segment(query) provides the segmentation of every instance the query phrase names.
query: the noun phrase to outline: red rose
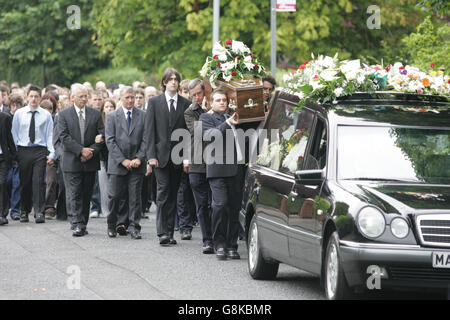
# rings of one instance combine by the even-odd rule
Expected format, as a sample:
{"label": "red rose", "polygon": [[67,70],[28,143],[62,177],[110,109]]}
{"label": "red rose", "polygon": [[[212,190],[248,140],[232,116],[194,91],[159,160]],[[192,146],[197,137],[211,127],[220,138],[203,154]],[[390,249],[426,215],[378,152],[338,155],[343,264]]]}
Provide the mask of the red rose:
{"label": "red rose", "polygon": [[306,66],[304,64],[300,66],[299,69],[300,70],[302,70],[306,68]]}
{"label": "red rose", "polygon": [[231,45],[232,44],[232,40],[228,40],[225,42],[227,45]]}
{"label": "red rose", "polygon": [[258,65],[256,64],[255,63],[253,68],[256,69],[258,68]]}
{"label": "red rose", "polygon": [[380,71],[382,69],[380,67],[376,66],[374,68],[376,71]]}
{"label": "red rose", "polygon": [[406,68],[402,66],[398,68],[400,69],[398,70],[402,70]]}
{"label": "red rose", "polygon": [[221,65],[221,63],[218,63],[218,67],[222,66]]}
{"label": "red rose", "polygon": [[431,65],[431,68],[433,68],[435,67],[435,63],[431,63],[430,67]]}
{"label": "red rose", "polygon": [[238,74],[236,72],[232,72],[232,76],[236,76]]}
{"label": "red rose", "polygon": [[389,64],[385,69],[387,71],[389,71],[391,67]]}
{"label": "red rose", "polygon": [[217,60],[218,59],[218,55],[214,55],[213,58],[213,59]]}
{"label": "red rose", "polygon": [[253,56],[251,56],[252,61],[253,60]]}
{"label": "red rose", "polygon": [[449,85],[450,83],[450,78],[448,81]]}

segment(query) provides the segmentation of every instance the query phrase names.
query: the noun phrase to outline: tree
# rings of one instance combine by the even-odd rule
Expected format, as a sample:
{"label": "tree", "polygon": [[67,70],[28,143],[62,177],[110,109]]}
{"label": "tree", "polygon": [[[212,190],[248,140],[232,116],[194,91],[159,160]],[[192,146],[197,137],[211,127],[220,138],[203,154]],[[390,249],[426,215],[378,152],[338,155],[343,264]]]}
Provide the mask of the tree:
{"label": "tree", "polygon": [[[187,77],[198,76],[198,72],[212,48],[212,23],[213,15],[212,0],[180,0],[152,1],[136,0],[124,1],[95,0],[94,9],[92,15],[95,19],[94,29],[97,33],[97,43],[105,54],[112,53],[115,65],[130,64],[146,71],[160,72],[168,66],[175,66]],[[297,3],[297,11],[292,13],[277,13],[277,47],[279,67],[294,67],[309,59],[312,52],[333,55],[338,52],[341,58],[362,58],[367,62],[379,62],[383,57],[386,62],[399,56],[398,45],[403,37],[413,31],[423,19],[424,14],[416,4],[417,0],[378,0],[370,2],[381,8],[381,29],[369,30],[366,23],[371,14],[367,14],[368,1],[358,0],[305,0]],[[254,53],[268,64],[270,57],[270,0],[221,0],[220,41],[231,39],[243,41],[252,49]]]}
{"label": "tree", "polygon": [[432,62],[437,68],[444,69],[447,74],[450,69],[450,61],[448,57],[450,38],[450,26],[445,23],[440,26],[432,23],[432,17],[427,17],[422,24],[418,26],[417,31],[404,38],[402,42],[403,46],[403,51],[410,63],[424,70],[429,70]]}
{"label": "tree", "polygon": [[82,0],[77,2],[81,10],[81,29],[72,30],[68,28],[67,21],[70,16],[67,12],[67,8],[74,2],[69,0],[50,0],[32,1],[26,0],[10,1],[0,0],[0,6],[2,10],[0,14],[0,61],[6,67],[2,69],[9,81],[18,81],[24,84],[30,82],[42,85],[53,83],[67,86],[83,74],[107,63],[107,59],[99,60],[99,49],[92,44],[91,38],[93,34],[91,23],[88,13],[92,6],[89,0]]}

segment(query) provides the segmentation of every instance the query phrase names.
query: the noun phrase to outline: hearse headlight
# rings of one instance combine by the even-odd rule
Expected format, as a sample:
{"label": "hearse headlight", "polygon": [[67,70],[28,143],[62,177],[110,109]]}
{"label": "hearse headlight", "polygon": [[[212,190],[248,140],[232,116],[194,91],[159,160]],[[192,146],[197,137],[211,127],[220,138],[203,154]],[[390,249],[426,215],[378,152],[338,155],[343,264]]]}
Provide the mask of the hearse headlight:
{"label": "hearse headlight", "polygon": [[360,210],[358,217],[358,224],[362,233],[366,236],[370,238],[374,238],[378,237],[382,235],[385,229],[386,224],[385,220],[384,215],[381,211],[374,207],[368,206]]}
{"label": "hearse headlight", "polygon": [[398,238],[404,238],[408,235],[409,231],[409,227],[408,222],[401,218],[396,218],[391,221],[391,230],[393,235]]}

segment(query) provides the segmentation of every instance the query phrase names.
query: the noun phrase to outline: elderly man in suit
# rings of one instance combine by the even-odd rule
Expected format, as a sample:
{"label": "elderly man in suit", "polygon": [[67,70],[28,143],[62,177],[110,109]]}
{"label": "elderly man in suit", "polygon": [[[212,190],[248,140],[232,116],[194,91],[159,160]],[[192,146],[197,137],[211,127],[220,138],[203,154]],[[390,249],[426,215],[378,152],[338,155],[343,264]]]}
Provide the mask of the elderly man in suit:
{"label": "elderly man in suit", "polygon": [[[199,119],[202,121],[202,128],[205,142],[209,144],[213,137],[221,136],[223,141],[222,150],[222,157],[216,150],[210,154],[206,152],[206,174],[212,193],[212,223],[213,241],[216,252],[216,255],[219,260],[234,259],[239,259],[240,257],[237,251],[237,244],[239,229],[239,210],[242,199],[242,187],[241,178],[243,174],[244,166],[244,153],[238,143],[235,126],[238,124],[238,116],[235,112],[230,118],[226,113],[228,108],[228,100],[226,92],[220,89],[216,89],[210,96],[211,108],[211,112],[201,114]],[[227,137],[234,137],[235,143],[231,144],[227,144]],[[227,149],[227,145],[232,145],[234,149]],[[227,157],[233,159],[227,164]],[[229,153],[233,153],[233,157],[230,157]],[[228,129],[231,134],[227,134]]]}
{"label": "elderly man in suit", "polygon": [[[109,237],[116,237],[117,233],[121,235],[126,235],[126,224],[129,224],[128,229],[132,239],[141,239],[140,231],[141,227],[139,223],[141,218],[142,210],[141,192],[143,179],[146,169],[145,152],[146,142],[144,134],[145,120],[145,112],[134,106],[135,100],[135,93],[132,87],[123,87],[121,91],[122,106],[107,115],[106,122],[106,143],[109,151],[108,162],[109,186],[108,184],[109,204],[109,209],[110,213],[107,219]],[[123,203],[127,203],[129,207],[123,207]]]}
{"label": "elderly man in suit", "polygon": [[104,135],[104,126],[101,113],[99,110],[86,106],[88,99],[88,91],[86,87],[78,83],[71,86],[71,94],[74,102],[73,106],[60,111],[58,117],[58,130],[63,151],[61,166],[62,167],[66,191],[66,208],[72,224],[73,236],[80,237],[88,234],[86,229],[89,218],[90,203],[92,196],[96,173],[100,168],[99,152],[105,143],[96,143],[95,139],[99,135]]}
{"label": "elderly man in suit", "polygon": [[8,177],[8,172],[11,166],[13,161],[16,161],[16,149],[11,131],[12,127],[12,122],[11,118],[8,114],[0,112],[0,226],[8,223],[7,217],[8,211],[8,206],[9,202],[6,182]]}
{"label": "elderly man in suit", "polygon": [[174,131],[178,129],[186,129],[186,125],[184,117],[184,113],[191,103],[183,97],[178,95],[178,91],[181,78],[180,74],[174,68],[169,68],[164,71],[161,84],[164,93],[160,95],[152,97],[148,102],[148,108],[146,114],[145,134],[148,141],[147,153],[148,165],[147,173],[150,173],[154,167],[157,184],[157,194],[156,198],[157,212],[157,233],[160,245],[176,244],[176,240],[173,238],[174,226],[174,222],[176,211],[177,194],[180,182],[182,170],[182,163],[174,163],[171,158],[171,151],[179,141],[171,141],[171,136]]}

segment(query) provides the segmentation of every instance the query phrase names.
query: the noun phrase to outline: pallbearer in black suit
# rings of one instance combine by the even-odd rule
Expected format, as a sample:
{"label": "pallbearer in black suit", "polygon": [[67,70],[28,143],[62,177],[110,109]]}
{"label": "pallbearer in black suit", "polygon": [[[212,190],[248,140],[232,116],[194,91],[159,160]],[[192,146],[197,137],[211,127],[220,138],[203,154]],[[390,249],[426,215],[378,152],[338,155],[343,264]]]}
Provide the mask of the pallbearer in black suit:
{"label": "pallbearer in black suit", "polygon": [[[199,119],[202,121],[202,128],[206,145],[210,140],[216,141],[211,137],[221,136],[223,140],[222,155],[221,157],[215,148],[212,153],[206,152],[206,174],[212,193],[212,224],[213,239],[216,255],[219,260],[225,260],[227,257],[231,259],[239,259],[240,257],[237,251],[238,246],[237,244],[239,228],[239,210],[242,199],[242,189],[241,178],[243,173],[244,165],[243,151],[238,144],[235,127],[238,122],[238,116],[235,112],[230,118],[226,113],[228,108],[228,100],[226,92],[218,89],[210,95],[211,108],[211,112],[201,114]],[[227,131],[229,132],[228,136],[235,140],[234,143],[227,143]],[[232,145],[231,150],[227,149],[227,145]],[[227,164],[227,154],[231,161]],[[232,152],[233,157],[229,156]]]}
{"label": "pallbearer in black suit", "polygon": [[[108,187],[109,201],[109,209],[110,213],[107,219],[108,225],[108,237],[115,237],[118,232],[121,235],[126,235],[126,224],[129,223],[128,230],[132,238],[137,239],[141,239],[140,229],[141,230],[140,222],[142,211],[141,193],[143,178],[146,171],[145,150],[146,142],[144,138],[145,112],[135,107],[135,91],[130,87],[123,87],[121,93],[122,107],[108,114],[106,120],[106,143],[109,151],[108,160],[108,165],[109,183]],[[127,203],[129,207],[124,207],[122,203]]]}
{"label": "pallbearer in black suit", "polygon": [[98,135],[104,135],[104,125],[100,111],[90,107],[86,107],[88,99],[88,91],[86,87],[80,84],[73,84],[71,90],[71,95],[74,100],[74,105],[59,112],[58,117],[58,130],[63,151],[62,161],[61,161],[66,191],[66,203],[67,213],[72,224],[73,235],[78,237],[83,236],[88,233],[86,229],[89,218],[90,203],[92,196],[96,173],[100,168],[99,152],[105,143],[96,143],[95,140]]}
{"label": "pallbearer in black suit", "polygon": [[161,245],[177,244],[173,237],[177,195],[182,171],[182,163],[173,163],[171,156],[172,149],[180,141],[171,141],[172,132],[178,129],[186,129],[186,125],[184,117],[184,112],[190,106],[190,101],[177,94],[178,89],[181,78],[179,73],[175,69],[169,68],[164,72],[161,83],[163,94],[151,98],[148,102],[148,107],[146,115],[145,135],[148,140],[147,155],[148,162],[147,171],[147,175],[154,168],[157,184],[157,194],[156,198],[157,212],[157,234]]}
{"label": "pallbearer in black suit", "polygon": [[16,149],[11,131],[12,125],[12,120],[10,116],[6,113],[0,112],[0,226],[8,223],[7,217],[8,211],[8,204],[9,202],[7,188],[7,183],[8,172],[12,165],[12,162],[17,160],[16,157]]}

